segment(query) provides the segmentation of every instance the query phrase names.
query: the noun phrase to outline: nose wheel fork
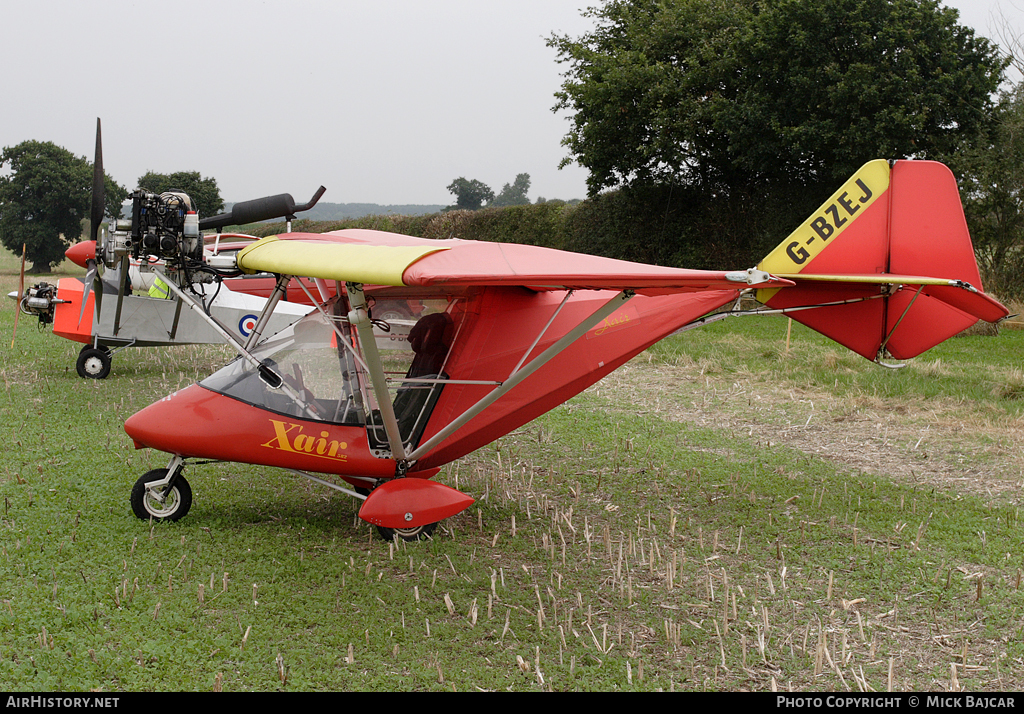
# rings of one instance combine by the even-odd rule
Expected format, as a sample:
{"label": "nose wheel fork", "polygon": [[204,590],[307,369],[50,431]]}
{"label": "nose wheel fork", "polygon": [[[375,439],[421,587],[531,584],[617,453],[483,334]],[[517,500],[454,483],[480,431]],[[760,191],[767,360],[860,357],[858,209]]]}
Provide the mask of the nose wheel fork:
{"label": "nose wheel fork", "polygon": [[182,474],[185,460],[177,456],[172,458],[168,468],[151,470],[138,479],[132,489],[130,499],[132,510],[137,517],[144,520],[177,521],[187,514],[192,504],[192,492],[189,484]]}

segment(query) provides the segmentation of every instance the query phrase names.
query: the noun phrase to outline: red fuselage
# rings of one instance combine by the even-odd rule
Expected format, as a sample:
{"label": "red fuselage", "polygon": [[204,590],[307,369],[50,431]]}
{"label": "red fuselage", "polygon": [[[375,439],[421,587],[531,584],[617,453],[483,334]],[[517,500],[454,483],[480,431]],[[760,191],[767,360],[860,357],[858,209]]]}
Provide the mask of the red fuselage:
{"label": "red fuselage", "polygon": [[[374,455],[365,427],[287,415],[194,385],[143,409],[127,421],[124,428],[138,448],[149,447],[180,456],[279,466],[315,472],[389,479],[395,474],[395,460]],[[413,468],[431,471],[480,447],[526,423],[574,396],[655,342],[694,319],[736,298],[737,291],[720,290],[649,297],[637,296],[421,458]],[[485,396],[493,386],[455,383],[459,380],[505,381],[566,296],[563,291],[537,292],[520,288],[486,287],[461,295],[455,320],[459,328],[444,371],[453,382],[445,385],[422,434],[421,444]],[[546,349],[614,295],[611,291],[581,291],[572,295],[531,353],[528,360]]]}

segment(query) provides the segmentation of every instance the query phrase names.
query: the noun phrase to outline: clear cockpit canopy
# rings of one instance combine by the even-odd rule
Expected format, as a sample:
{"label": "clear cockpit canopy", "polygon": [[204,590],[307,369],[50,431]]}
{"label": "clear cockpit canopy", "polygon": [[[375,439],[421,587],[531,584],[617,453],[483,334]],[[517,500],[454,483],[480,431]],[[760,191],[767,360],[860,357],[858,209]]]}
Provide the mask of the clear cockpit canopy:
{"label": "clear cockpit canopy", "polygon": [[[349,324],[347,304],[343,298],[334,298],[321,309],[314,311],[258,345],[251,353],[264,366],[263,373],[242,357],[235,360],[200,383],[206,388],[276,414],[336,424],[365,426],[371,446],[386,447],[387,438],[366,365],[366,358],[356,330]],[[445,369],[455,332],[452,316],[455,300],[377,299],[370,303],[376,349],[388,380],[389,393],[405,445],[415,446],[446,381]]]}

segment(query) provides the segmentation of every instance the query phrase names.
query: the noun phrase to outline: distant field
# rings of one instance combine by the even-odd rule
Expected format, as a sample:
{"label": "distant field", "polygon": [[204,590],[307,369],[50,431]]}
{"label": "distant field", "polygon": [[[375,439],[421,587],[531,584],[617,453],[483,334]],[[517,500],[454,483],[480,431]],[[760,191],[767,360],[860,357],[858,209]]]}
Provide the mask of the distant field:
{"label": "distant field", "polygon": [[[133,412],[209,373],[228,358],[222,348],[127,349],[116,356],[110,379],[94,382],[76,377],[77,346],[41,331],[23,314],[16,345],[10,349],[15,303],[4,298],[0,312],[0,434],[4,445],[0,468],[0,679],[10,691],[272,690],[960,690],[1012,691],[1024,688],[1024,542],[1018,517],[1024,472],[1024,331],[952,339],[895,373],[877,367],[801,327],[777,318],[731,320],[666,340],[572,401],[443,471],[439,478],[479,499],[471,509],[444,524],[432,542],[385,544],[357,517],[355,501],[277,470],[228,464],[195,465],[186,470],[196,496],[192,512],[179,523],[150,525],[132,516],[127,494],[138,475],[166,464],[164,455],[134,450],[121,425]],[[16,288],[17,261],[4,254],[0,259],[0,291]]]}

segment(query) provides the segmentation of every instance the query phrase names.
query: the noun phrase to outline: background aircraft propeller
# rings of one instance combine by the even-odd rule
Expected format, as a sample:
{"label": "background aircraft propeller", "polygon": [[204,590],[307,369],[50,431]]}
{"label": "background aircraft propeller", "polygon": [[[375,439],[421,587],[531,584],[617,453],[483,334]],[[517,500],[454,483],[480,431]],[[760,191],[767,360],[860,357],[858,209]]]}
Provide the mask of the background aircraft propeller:
{"label": "background aircraft propeller", "polygon": [[18,319],[21,312],[20,302],[23,298],[24,294],[24,280],[25,272],[26,246],[24,243],[21,261],[18,290],[17,292],[18,308],[15,313],[15,319],[12,333],[11,350],[14,347],[18,324]]}
{"label": "background aircraft propeller", "polygon": [[95,249],[94,257],[86,261],[87,272],[84,281],[84,287],[79,322],[81,323],[90,290],[94,289],[95,294],[96,314],[100,312],[103,289],[98,267],[98,262],[104,254],[105,245],[101,244],[101,227],[105,206],[105,188],[102,158],[101,123],[97,117],[96,138],[90,219],[90,238],[94,241]]}

